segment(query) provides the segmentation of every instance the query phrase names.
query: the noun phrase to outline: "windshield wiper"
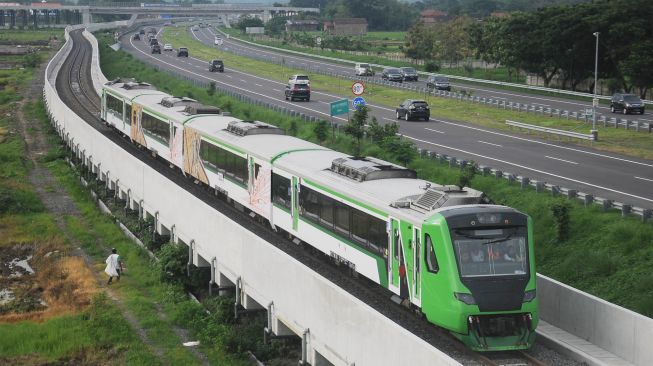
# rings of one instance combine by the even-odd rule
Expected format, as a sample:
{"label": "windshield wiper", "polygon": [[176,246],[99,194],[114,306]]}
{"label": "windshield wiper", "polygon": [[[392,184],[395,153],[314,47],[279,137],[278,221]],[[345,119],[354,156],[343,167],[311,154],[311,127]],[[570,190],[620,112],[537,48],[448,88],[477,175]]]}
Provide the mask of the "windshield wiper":
{"label": "windshield wiper", "polygon": [[512,236],[512,234],[504,238],[501,238],[487,242],[481,244],[485,245],[499,243],[508,241]]}

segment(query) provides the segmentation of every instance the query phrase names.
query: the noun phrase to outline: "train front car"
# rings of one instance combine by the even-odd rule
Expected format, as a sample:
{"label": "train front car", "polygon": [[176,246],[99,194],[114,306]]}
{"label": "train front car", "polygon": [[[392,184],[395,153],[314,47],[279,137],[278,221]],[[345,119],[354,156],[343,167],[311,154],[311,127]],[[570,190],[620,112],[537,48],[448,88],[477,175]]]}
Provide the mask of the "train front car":
{"label": "train front car", "polygon": [[470,348],[477,351],[490,351],[528,349],[534,342],[538,316],[538,300],[536,296],[536,277],[531,219],[526,215],[508,207],[488,205],[480,206],[453,206],[431,217],[423,226],[425,247],[425,271],[423,271],[422,310],[430,321],[446,328]]}

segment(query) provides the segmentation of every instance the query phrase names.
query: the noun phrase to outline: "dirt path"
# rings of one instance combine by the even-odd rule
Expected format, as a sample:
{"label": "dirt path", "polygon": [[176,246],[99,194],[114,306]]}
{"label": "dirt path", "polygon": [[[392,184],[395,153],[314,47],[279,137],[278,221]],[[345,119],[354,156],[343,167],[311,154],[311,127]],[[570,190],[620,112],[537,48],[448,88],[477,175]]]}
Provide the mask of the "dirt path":
{"label": "dirt path", "polygon": [[71,254],[82,258],[91,272],[95,275],[99,287],[104,288],[108,296],[120,310],[124,317],[140,338],[158,358],[163,365],[167,363],[164,356],[165,352],[149,338],[146,331],[139,323],[137,318],[120,299],[114,291],[105,285],[105,279],[95,269],[93,260],[81,249],[81,243],[68,231],[64,220],[65,216],[74,216],[84,221],[82,216],[75,203],[65,190],[60,186],[50,171],[40,163],[40,158],[48,153],[49,145],[47,136],[40,121],[29,118],[24,113],[25,106],[38,100],[43,89],[45,64],[42,64],[35,78],[23,94],[23,99],[16,108],[16,119],[19,129],[24,137],[26,144],[27,155],[33,166],[28,176],[30,183],[34,186],[44,205],[49,212],[53,214],[56,223],[73,250]]}

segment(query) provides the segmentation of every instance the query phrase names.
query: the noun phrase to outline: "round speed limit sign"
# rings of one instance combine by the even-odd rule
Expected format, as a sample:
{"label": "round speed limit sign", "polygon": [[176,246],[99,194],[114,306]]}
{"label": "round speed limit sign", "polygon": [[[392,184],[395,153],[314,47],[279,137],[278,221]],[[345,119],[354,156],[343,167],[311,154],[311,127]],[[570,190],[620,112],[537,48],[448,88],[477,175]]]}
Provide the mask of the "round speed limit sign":
{"label": "round speed limit sign", "polygon": [[358,96],[363,94],[365,89],[365,86],[360,82],[355,82],[352,86],[352,90],[353,94]]}

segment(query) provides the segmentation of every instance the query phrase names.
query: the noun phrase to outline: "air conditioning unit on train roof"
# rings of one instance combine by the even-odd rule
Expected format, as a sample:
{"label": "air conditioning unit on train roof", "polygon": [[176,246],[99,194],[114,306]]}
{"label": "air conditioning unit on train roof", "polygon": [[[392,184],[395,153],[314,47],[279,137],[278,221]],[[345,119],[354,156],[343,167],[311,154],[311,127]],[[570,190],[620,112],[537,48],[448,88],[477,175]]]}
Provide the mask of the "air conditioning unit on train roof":
{"label": "air conditioning unit on train roof", "polygon": [[338,174],[361,182],[382,179],[402,178],[417,179],[417,173],[413,170],[406,168],[378,159],[370,157],[344,157],[333,160],[330,170]]}
{"label": "air conditioning unit on train roof", "polygon": [[217,115],[221,114],[221,110],[217,107],[205,105],[196,102],[192,102],[187,104],[183,112],[188,115],[195,115],[212,114]]}
{"label": "air conditioning unit on train roof", "polygon": [[171,97],[166,97],[162,98],[160,104],[165,107],[169,108],[189,105],[192,103],[197,103],[197,101],[193,99],[186,97],[179,97],[169,96]]}
{"label": "air conditioning unit on train roof", "polygon": [[123,83],[122,88],[128,90],[157,90],[152,85],[147,83],[141,82],[125,82],[127,83]]}
{"label": "air conditioning unit on train roof", "polygon": [[229,122],[226,131],[239,136],[244,136],[264,134],[285,135],[285,131],[278,127],[273,125],[258,121],[243,121],[236,120]]}

